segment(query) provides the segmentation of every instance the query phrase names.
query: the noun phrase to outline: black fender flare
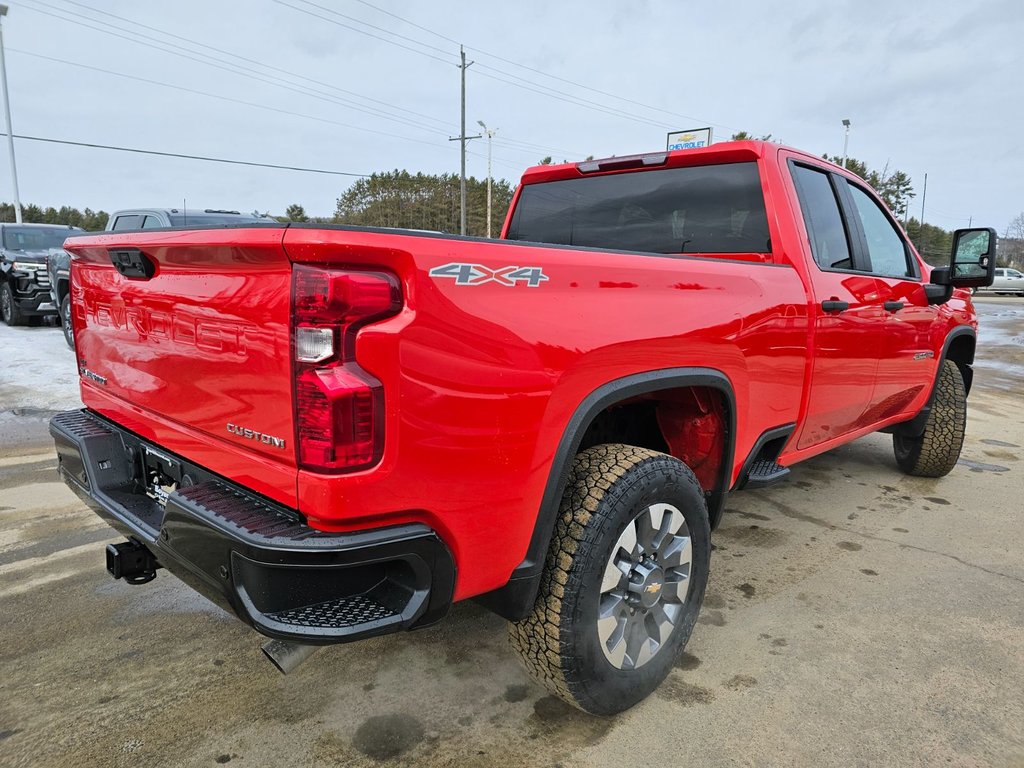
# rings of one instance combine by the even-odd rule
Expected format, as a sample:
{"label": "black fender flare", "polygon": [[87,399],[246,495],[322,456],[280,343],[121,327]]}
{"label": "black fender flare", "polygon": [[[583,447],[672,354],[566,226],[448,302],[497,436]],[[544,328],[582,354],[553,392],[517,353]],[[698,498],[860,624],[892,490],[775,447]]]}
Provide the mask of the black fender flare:
{"label": "black fender flare", "polygon": [[716,486],[708,495],[708,513],[713,528],[721,516],[730,483],[735,447],[736,400],[731,381],[723,372],[711,368],[687,367],[649,371],[616,379],[595,389],[578,405],[566,426],[553,457],[530,543],[524,560],[514,570],[507,584],[495,591],[479,596],[477,600],[494,612],[510,620],[521,620],[532,610],[572,461],[590,424],[608,406],[631,397],[661,390],[697,386],[713,388],[722,393],[727,409],[727,419],[723,453]]}
{"label": "black fender flare", "polygon": [[[970,326],[962,325],[955,327],[949,332],[944,340],[929,398],[918,414],[909,420],[884,428],[881,432],[896,434],[906,437],[917,437],[924,433],[925,423],[929,414],[943,364],[947,358],[949,350],[955,340],[959,338],[968,337],[976,343],[977,332]],[[973,354],[971,360],[963,365],[958,364],[964,380],[965,390],[969,395],[973,380]]]}
{"label": "black fender flare", "polygon": [[[974,342],[976,348],[977,335],[975,330],[970,326],[955,326],[947,335],[942,348],[939,361],[939,369],[943,362],[947,359],[949,350],[955,340],[962,337],[969,337]],[[963,374],[966,391],[969,395],[973,381],[973,367],[974,355],[972,354],[971,359],[965,365],[961,366],[961,373]],[[933,384],[933,393],[938,381],[939,373],[937,369],[935,382]]]}

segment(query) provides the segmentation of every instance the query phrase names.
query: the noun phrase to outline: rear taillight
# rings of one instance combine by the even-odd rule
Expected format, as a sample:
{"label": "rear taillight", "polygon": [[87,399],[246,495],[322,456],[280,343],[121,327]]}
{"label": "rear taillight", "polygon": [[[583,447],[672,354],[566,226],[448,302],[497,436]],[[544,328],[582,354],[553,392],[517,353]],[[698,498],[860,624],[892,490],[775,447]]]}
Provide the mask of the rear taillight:
{"label": "rear taillight", "polygon": [[323,472],[344,472],[367,468],[380,460],[383,447],[384,392],[381,382],[360,367],[355,360],[355,339],[357,331],[367,324],[396,314],[401,309],[401,292],[396,277],[386,272],[349,270],[297,265],[293,269],[293,349],[295,385],[296,431],[299,463],[303,468]]}

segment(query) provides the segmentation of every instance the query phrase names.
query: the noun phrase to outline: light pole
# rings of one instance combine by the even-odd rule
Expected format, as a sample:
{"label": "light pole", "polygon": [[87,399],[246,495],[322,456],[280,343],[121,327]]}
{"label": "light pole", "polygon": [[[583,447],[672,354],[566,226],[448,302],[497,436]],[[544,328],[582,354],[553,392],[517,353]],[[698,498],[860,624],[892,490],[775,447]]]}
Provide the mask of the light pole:
{"label": "light pole", "polygon": [[0,81],[2,81],[4,106],[6,121],[6,128],[8,143],[9,157],[12,175],[15,215],[16,223],[22,224],[22,212],[18,187],[13,134],[4,54],[2,30],[2,17],[8,13],[8,6],[0,3]]}
{"label": "light pole", "polygon": [[845,128],[844,147],[842,161],[842,167],[846,170],[847,160],[847,155],[850,126],[851,124],[849,119],[843,119],[842,123]]}
{"label": "light pole", "polygon": [[482,120],[477,120],[478,124],[483,130],[488,140],[488,156],[487,179],[487,238],[492,238],[492,139],[498,129],[489,129]]}

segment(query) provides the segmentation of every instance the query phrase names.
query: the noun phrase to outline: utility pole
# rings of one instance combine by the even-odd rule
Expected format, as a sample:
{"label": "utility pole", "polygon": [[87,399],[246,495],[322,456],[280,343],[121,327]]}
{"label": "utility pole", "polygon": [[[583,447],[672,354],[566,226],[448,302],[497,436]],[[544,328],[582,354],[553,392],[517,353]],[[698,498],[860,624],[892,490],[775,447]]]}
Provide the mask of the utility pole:
{"label": "utility pole", "polygon": [[466,141],[482,137],[480,135],[472,136],[467,136],[465,123],[466,101],[466,71],[474,62],[467,62],[463,46],[460,46],[460,55],[461,63],[459,67],[461,71],[461,112],[460,135],[456,137],[449,137],[450,141],[459,140],[461,149],[460,194],[460,235],[466,235],[466,206],[467,202],[466,191]]}
{"label": "utility pole", "polygon": [[925,223],[924,219],[925,215],[925,204],[927,189],[927,173],[925,173],[922,195],[922,202],[920,228],[920,245],[919,249],[923,256],[924,255],[928,245],[926,236]]}
{"label": "utility pole", "polygon": [[925,217],[925,205],[927,189],[927,182],[928,176],[926,172],[924,175],[924,180],[922,196],[921,221],[922,228],[923,228]]}
{"label": "utility pole", "polygon": [[488,140],[488,157],[487,180],[487,237],[489,240],[492,236],[492,142],[493,136],[497,133],[497,129],[489,129],[483,121],[478,120],[478,125],[482,127]]}
{"label": "utility pole", "polygon": [[849,119],[843,119],[842,122],[845,128],[844,145],[842,161],[842,167],[846,170],[847,162],[848,141],[851,123]]}
{"label": "utility pole", "polygon": [[9,91],[7,81],[2,32],[2,17],[8,13],[8,5],[0,4],[0,81],[2,81],[4,107],[5,113],[9,155],[12,177],[15,215],[16,223],[22,224],[22,212],[18,187],[14,145],[14,140],[9,99]]}

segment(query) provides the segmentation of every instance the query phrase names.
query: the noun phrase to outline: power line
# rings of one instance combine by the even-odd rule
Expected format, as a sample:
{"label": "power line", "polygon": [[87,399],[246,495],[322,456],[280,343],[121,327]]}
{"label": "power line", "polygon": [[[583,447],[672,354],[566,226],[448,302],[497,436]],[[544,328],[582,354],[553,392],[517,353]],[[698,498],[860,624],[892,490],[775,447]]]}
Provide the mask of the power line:
{"label": "power line", "polygon": [[[479,65],[484,68],[514,80],[509,80],[481,71],[480,74],[519,88],[562,101],[568,100],[572,104],[613,116],[662,128],[668,128],[673,126],[643,117],[558,90],[491,66]],[[274,2],[341,27],[444,63],[448,62],[433,55],[355,27],[281,0],[274,0]],[[352,19],[343,14],[307,0],[298,0],[307,4],[343,18]],[[365,22],[357,22],[401,39],[413,40]],[[443,49],[419,42],[415,44],[444,53]]]}
{"label": "power line", "polygon": [[[486,65],[481,65],[481,69],[476,74],[528,91],[557,99],[563,102],[567,101],[572,104],[613,116],[656,127],[665,128],[672,127],[667,124],[654,121],[611,108],[607,109],[603,107],[552,89],[542,90],[546,86],[530,87],[530,85],[537,85],[528,81],[518,82],[500,77],[483,70]],[[490,71],[500,71],[486,66]]]}
{"label": "power line", "polygon": [[452,126],[444,120],[340,87],[334,84],[316,79],[220,48],[152,26],[87,5],[76,0],[63,0],[63,2],[131,24],[186,43],[213,51],[294,78],[315,84],[360,99],[441,124],[447,130]]}
{"label": "power line", "polygon": [[564,83],[636,106],[699,123],[726,128],[730,127],[695,117],[680,114],[665,109],[650,105],[582,84],[502,57],[470,46],[469,49],[498,60]]}
{"label": "power line", "polygon": [[[24,5],[27,9],[82,27],[86,27],[130,42],[177,56],[188,60],[272,85],[335,104],[354,107],[369,114],[402,123],[430,133],[438,133],[433,129],[390,116],[375,114],[357,104],[353,105],[330,95],[307,91],[301,86],[285,82],[274,82],[232,63],[139,33],[119,27],[113,27],[134,37],[130,37],[108,29],[77,21],[43,10]],[[437,147],[446,146],[439,142],[432,142],[332,120],[312,115],[304,114],[208,92],[184,87],[89,65],[18,49],[11,49],[23,54],[54,62],[77,67],[195,94],[287,115],[309,119],[375,134],[387,136]],[[495,158],[495,163],[518,172],[522,170],[522,164],[513,165]],[[534,152],[508,145],[508,151],[530,155]],[[82,18],[88,18],[72,11],[58,8],[59,12]],[[563,150],[533,145],[545,151],[556,151],[564,153]],[[194,41],[188,41],[202,48],[205,44]],[[484,157],[474,152],[467,152],[475,157]],[[83,3],[74,3],[80,7],[90,8]],[[224,55],[237,56],[226,51]],[[188,54],[194,54],[205,58],[198,58]],[[142,38],[151,42],[144,42],[136,37]],[[444,122],[436,118],[430,118],[438,122]],[[158,31],[156,28],[140,25]],[[404,108],[394,107],[400,110]]]}
{"label": "power line", "polygon": [[[109,25],[110,29],[93,26],[29,6],[24,6],[39,13],[82,26],[208,66],[334,104],[350,107],[367,114],[430,133],[442,132],[393,114],[383,113],[381,109],[360,104],[300,85],[288,82],[271,75],[272,80],[246,67],[171,43],[116,25]],[[426,119],[443,126],[449,126],[444,120],[380,100],[375,99],[310,78],[303,75],[276,67],[218,48],[98,9],[76,0],[63,0],[64,2],[138,26],[172,38],[185,41],[191,45],[212,50],[233,58],[287,74],[288,76],[322,85],[358,98],[379,103],[390,109]],[[131,76],[96,67],[21,51],[23,53],[74,66],[84,67],[122,77],[129,77],[143,81],[258,108],[330,123],[366,132],[389,136],[432,146],[444,146],[440,144],[341,122],[281,109],[233,98]],[[88,20],[87,16],[63,8],[59,8],[42,0],[30,1],[69,15]],[[552,151],[565,154],[567,150],[537,145],[531,145],[545,151]],[[529,151],[512,146],[505,146],[508,151],[531,155]],[[115,29],[133,36],[128,38],[110,30]],[[567,154],[582,154],[575,151]],[[193,54],[204,58],[197,58]]]}
{"label": "power line", "polygon": [[[365,6],[396,19],[453,44],[458,45],[461,43],[453,39],[403,17],[379,7],[365,0],[355,0]],[[487,52],[479,51],[483,53]]]}
{"label": "power line", "polygon": [[[285,81],[275,76],[266,76],[230,62],[140,33],[111,25],[100,27],[27,5],[22,5],[25,9],[122,39],[195,62],[290,91],[338,105],[350,107],[367,114],[421,130],[427,130],[424,126],[401,117],[384,113],[379,109],[354,103],[348,100],[307,87]],[[85,19],[89,18],[75,12],[59,9],[60,12]],[[128,34],[119,34],[114,29]],[[37,3],[41,0],[31,0]]]}
{"label": "power line", "polygon": [[[288,111],[266,105],[175,85],[102,68],[17,49],[6,49],[21,55],[26,55],[41,59],[127,79],[207,97],[296,117],[303,118],[399,139],[428,146],[447,148],[447,143],[429,141],[348,124],[313,115]],[[521,174],[523,167],[522,163],[512,164],[496,157],[493,163],[515,171],[514,176]],[[509,151],[535,156],[536,151],[514,147],[508,147]],[[484,155],[467,150],[467,154],[478,158],[485,159]],[[542,150],[552,149],[545,147],[538,147]]]}
{"label": "power line", "polygon": [[533,153],[537,151],[551,152],[551,151],[567,156],[582,156],[585,154],[577,150],[572,150],[541,145],[512,138],[495,136],[494,139],[495,143],[503,145],[512,145],[507,147],[509,150]]}
{"label": "power line", "polygon": [[6,48],[11,52],[53,62],[148,84],[155,85],[228,102],[252,107],[290,116],[317,121],[338,126],[436,147],[447,146],[439,142],[434,142],[333,120],[314,115],[296,112],[258,103],[173,84],[72,61],[14,48]]}
{"label": "power line", "polygon": [[[212,157],[109,145],[24,135],[14,134],[14,138],[24,140],[81,147],[185,159],[226,164],[237,165],[320,174],[367,178],[367,174],[301,167]],[[0,132],[0,136],[6,136],[6,133]]]}
{"label": "power line", "polygon": [[[732,127],[704,120],[668,110],[605,91],[532,67],[473,46],[466,46],[471,50],[497,60],[555,80],[630,104],[666,114],[671,116],[736,130]],[[355,0],[363,5],[451,43],[460,44],[453,39],[392,12],[377,6],[365,0]]]}
{"label": "power line", "polygon": [[[338,11],[309,0],[297,0],[307,5],[312,6],[333,15],[375,30],[429,49],[446,56],[451,54],[448,50],[427,44],[414,38],[408,37],[384,28],[342,13]],[[274,0],[280,4],[287,5],[287,3],[281,2]],[[460,43],[453,41],[449,41],[457,45]],[[300,10],[294,6],[288,6]]]}
{"label": "power line", "polygon": [[[440,62],[446,64],[452,65],[454,63],[447,60],[402,44],[343,23],[298,6],[293,5],[282,0],[274,0],[275,3],[288,7],[300,12],[356,32],[421,55]],[[424,45],[424,47],[433,47]]]}
{"label": "power line", "polygon": [[[94,66],[14,48],[7,48],[9,52],[49,61],[130,80],[171,89],[286,115],[320,122],[433,147],[448,148],[447,143],[416,138],[337,121],[319,116],[291,111],[267,105],[186,87]],[[538,150],[545,151],[553,149],[536,144],[534,150],[512,146],[506,147],[509,151],[534,156]],[[496,159],[494,163],[521,173],[522,165],[516,165]],[[482,158],[481,154],[467,151],[467,154]]]}

